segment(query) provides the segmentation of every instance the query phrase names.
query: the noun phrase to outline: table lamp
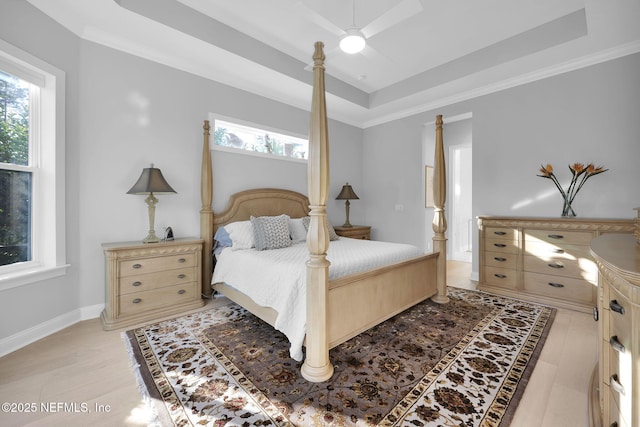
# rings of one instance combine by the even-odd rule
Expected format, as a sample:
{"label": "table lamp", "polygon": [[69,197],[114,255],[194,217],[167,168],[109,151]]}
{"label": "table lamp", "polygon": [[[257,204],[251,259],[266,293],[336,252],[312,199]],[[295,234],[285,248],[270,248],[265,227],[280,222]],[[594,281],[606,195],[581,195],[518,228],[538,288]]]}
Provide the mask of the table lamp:
{"label": "table lamp", "polygon": [[336,200],[346,200],[345,204],[346,212],[346,221],[343,225],[343,227],[352,227],[349,221],[349,217],[350,201],[348,200],[355,200],[359,198],[354,191],[348,181],[342,188],[341,192],[339,194],[336,198]]}
{"label": "table lamp", "polygon": [[173,189],[167,182],[158,168],[154,168],[152,163],[151,167],[143,169],[142,173],[138,180],[134,185],[127,193],[137,195],[148,195],[145,201],[148,205],[149,225],[149,229],[147,237],[143,241],[143,243],[156,243],[161,240],[156,236],[154,227],[155,213],[155,206],[159,200],[153,194],[164,194],[177,193]]}

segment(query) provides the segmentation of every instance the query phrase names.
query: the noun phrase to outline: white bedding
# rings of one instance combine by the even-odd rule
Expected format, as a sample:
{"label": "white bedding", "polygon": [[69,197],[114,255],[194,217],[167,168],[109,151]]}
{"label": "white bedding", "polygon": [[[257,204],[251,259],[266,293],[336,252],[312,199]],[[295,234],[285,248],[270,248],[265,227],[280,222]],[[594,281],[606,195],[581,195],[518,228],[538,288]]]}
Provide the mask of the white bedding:
{"label": "white bedding", "polygon": [[[223,282],[249,296],[258,304],[275,309],[279,313],[274,326],[286,335],[290,342],[290,356],[299,362],[303,357],[302,349],[306,328],[306,262],[310,256],[305,241],[286,248],[272,250],[258,251],[251,249],[233,251],[229,248],[224,249],[217,257],[217,261],[212,280],[213,284]],[[329,275],[330,280],[379,267],[423,255],[422,251],[411,245],[345,238],[330,242],[327,258],[330,262]]]}

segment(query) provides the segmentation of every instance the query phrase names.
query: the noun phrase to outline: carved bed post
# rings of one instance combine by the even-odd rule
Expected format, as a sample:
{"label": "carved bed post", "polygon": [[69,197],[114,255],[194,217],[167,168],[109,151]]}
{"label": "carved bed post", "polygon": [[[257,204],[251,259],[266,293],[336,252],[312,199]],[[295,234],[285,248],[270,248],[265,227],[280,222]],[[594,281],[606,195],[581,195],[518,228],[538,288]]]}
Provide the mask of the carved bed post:
{"label": "carved bed post", "polygon": [[202,295],[211,295],[212,291],[211,285],[212,271],[213,221],[212,198],[212,169],[210,147],[209,141],[210,135],[210,128],[209,121],[205,119],[203,127],[204,132],[201,173],[201,200],[202,204],[200,212],[200,223],[201,237],[204,241],[202,269]]}
{"label": "carved bed post", "polygon": [[327,328],[328,273],[330,263],[326,258],[329,242],[326,215],[326,202],[328,197],[329,175],[329,152],[324,79],[324,62],[323,43],[315,42],[313,90],[310,123],[308,173],[308,194],[310,202],[310,224],[307,237],[307,244],[310,254],[307,264],[306,315],[306,357],[301,369],[302,376],[309,381],[320,382],[329,379],[333,374],[333,367],[330,362]]}
{"label": "carved bed post", "polygon": [[436,281],[437,285],[437,294],[431,298],[435,303],[446,303],[450,301],[447,295],[446,270],[446,243],[447,239],[445,234],[447,227],[444,208],[446,197],[446,172],[443,142],[442,115],[436,115],[436,137],[434,179],[433,183],[434,197],[434,216],[432,226],[434,232],[433,243],[434,252],[438,252]]}

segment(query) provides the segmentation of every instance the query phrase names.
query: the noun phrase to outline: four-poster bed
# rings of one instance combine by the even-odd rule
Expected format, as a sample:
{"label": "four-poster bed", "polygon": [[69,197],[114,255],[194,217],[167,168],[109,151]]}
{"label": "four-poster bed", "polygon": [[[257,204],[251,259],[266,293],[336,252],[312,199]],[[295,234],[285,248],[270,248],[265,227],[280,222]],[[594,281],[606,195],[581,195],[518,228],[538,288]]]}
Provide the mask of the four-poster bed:
{"label": "four-poster bed", "polygon": [[[446,190],[441,115],[436,119],[436,148],[434,182],[434,253],[416,256],[382,267],[337,278],[329,278],[330,263],[327,259],[330,240],[326,210],[329,182],[329,147],[324,82],[324,61],[323,44],[319,42],[315,44],[313,95],[310,122],[308,170],[308,197],[292,191],[275,189],[260,189],[243,191],[232,196],[224,212],[214,214],[212,207],[212,180],[209,121],[205,121],[202,159],[201,200],[201,237],[204,241],[203,279],[204,293],[211,294],[213,236],[218,228],[239,221],[246,221],[252,217],[287,215],[291,218],[309,217],[306,241],[308,256],[306,263],[306,315],[305,358],[301,370],[307,380],[315,382],[325,381],[333,375],[333,367],[329,359],[329,349],[372,327],[429,297],[439,303],[447,303],[446,278],[446,223],[443,210]],[[213,288],[272,325],[276,322],[279,313],[272,308],[259,305],[249,296],[226,283],[215,283]]]}

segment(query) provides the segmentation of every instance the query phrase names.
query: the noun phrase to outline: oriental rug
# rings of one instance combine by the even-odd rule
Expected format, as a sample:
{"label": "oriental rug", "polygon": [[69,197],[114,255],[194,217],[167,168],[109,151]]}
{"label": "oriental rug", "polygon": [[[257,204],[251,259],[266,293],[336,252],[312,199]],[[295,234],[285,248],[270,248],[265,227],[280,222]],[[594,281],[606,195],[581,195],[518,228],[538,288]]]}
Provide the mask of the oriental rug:
{"label": "oriental rug", "polygon": [[427,300],[332,349],[329,354],[336,371],[331,379],[322,383],[310,383],[300,376],[300,363],[290,359],[286,337],[235,303],[125,332],[123,336],[132,358],[141,392],[153,410],[155,425],[198,426],[490,426],[509,425],[555,316],[555,309],[473,291],[449,288],[450,303],[440,305]]}

